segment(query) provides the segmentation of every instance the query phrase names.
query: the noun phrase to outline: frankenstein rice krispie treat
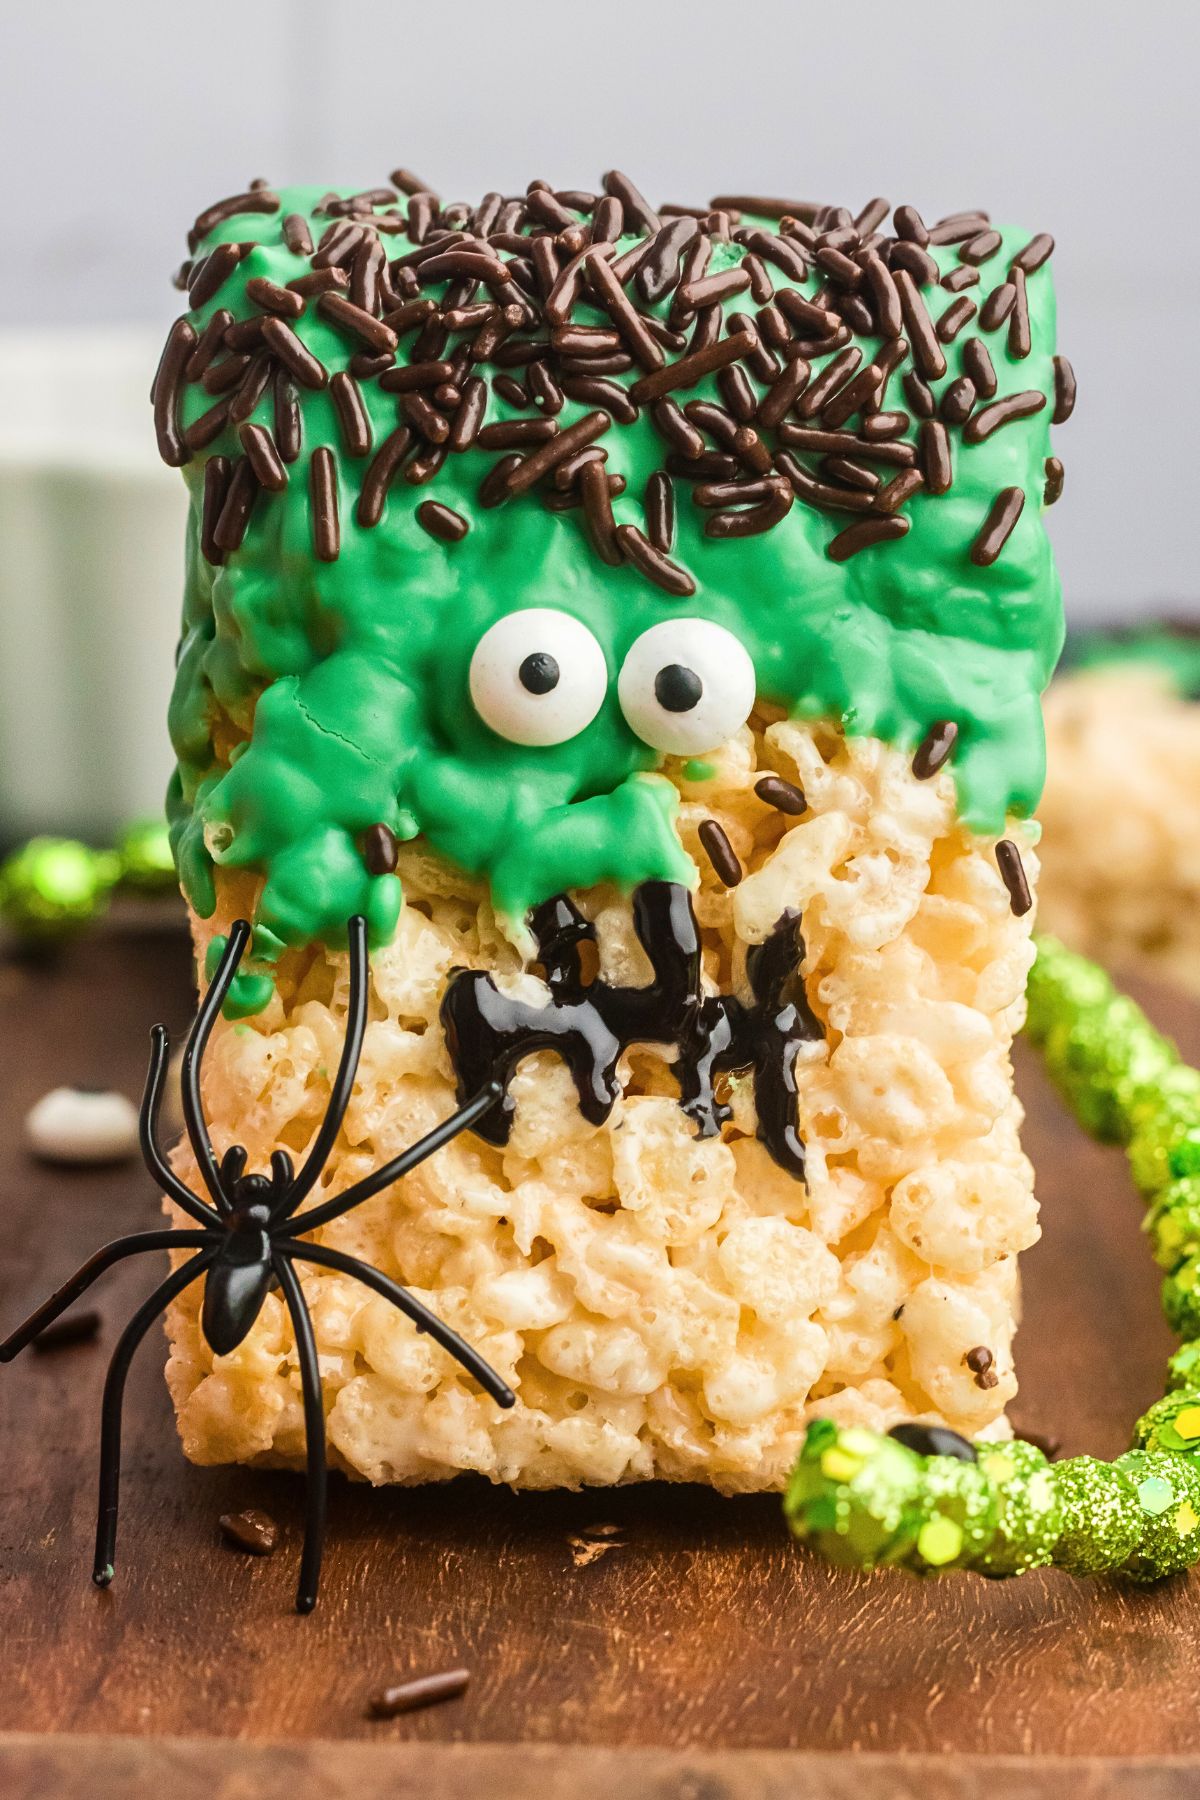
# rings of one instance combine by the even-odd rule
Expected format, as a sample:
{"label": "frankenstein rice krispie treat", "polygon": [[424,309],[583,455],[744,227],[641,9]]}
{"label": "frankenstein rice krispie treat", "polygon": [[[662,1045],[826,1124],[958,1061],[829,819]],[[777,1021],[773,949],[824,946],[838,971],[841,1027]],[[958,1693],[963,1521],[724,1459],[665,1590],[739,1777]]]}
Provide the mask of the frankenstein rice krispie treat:
{"label": "frankenstein rice krispie treat", "polygon": [[[658,211],[616,171],[597,193],[549,188],[449,204],[400,170],[367,192],[252,188],[200,215],[179,278],[189,305],[170,333],[153,392],[160,447],[192,494],[183,625],[172,716],[172,837],[202,970],[211,981],[239,918],[254,928],[203,1062],[203,1099],[218,1158],[240,1143],[253,1170],[309,1154],[331,1099],[351,1010],[353,921],[370,936],[370,998],[352,1094],[306,1207],[358,1183],[474,1099],[473,1123],[372,1199],[311,1235],[402,1284],[482,1355],[517,1397],[508,1410],[394,1306],[332,1267],[297,1267],[316,1336],[330,1460],[374,1482],[413,1482],[471,1470],[523,1487],[694,1478],[730,1491],[782,1486],[813,1417],[847,1429],[916,1422],[987,1440],[1007,1437],[1019,1254],[1039,1233],[1008,1053],[1025,1008],[1044,745],[1039,700],[1061,645],[1060,596],[1042,516],[1062,488],[1048,428],[1070,415],[1074,381],[1055,349],[1049,240],[961,213],[927,227],[916,211],[734,196]],[[186,1452],[198,1461],[301,1462],[306,1439],[300,1368],[286,1295],[268,1291],[249,1335],[217,1355],[197,1284],[172,1306],[169,1377]],[[204,1176],[186,1145],[173,1161],[191,1189]]]}

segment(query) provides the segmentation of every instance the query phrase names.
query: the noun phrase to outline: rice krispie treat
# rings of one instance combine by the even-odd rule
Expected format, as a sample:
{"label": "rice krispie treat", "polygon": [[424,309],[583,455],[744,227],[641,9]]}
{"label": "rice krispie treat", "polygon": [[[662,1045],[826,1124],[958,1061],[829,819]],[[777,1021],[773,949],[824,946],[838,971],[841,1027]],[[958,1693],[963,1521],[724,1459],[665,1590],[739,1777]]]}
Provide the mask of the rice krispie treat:
{"label": "rice krispie treat", "polygon": [[1137,969],[1200,994],[1200,705],[1200,635],[1186,626],[1158,626],[1140,631],[1086,639],[1074,667],[1056,680],[1046,696],[1045,713],[1050,756],[1048,780],[1039,812],[1045,831],[1041,901],[1043,922],[1066,942],[1111,967]]}
{"label": "rice krispie treat", "polygon": [[[154,383],[159,442],[193,496],[175,702],[172,832],[201,968],[211,979],[238,918],[254,929],[204,1062],[204,1103],[218,1155],[243,1144],[253,1169],[313,1147],[348,1027],[347,927],[364,918],[371,940],[369,1012],[351,1099],[308,1204],[329,1200],[481,1095],[488,1110],[405,1177],[311,1236],[399,1281],[479,1351],[517,1397],[508,1412],[392,1306],[330,1268],[304,1268],[333,1461],[373,1482],[435,1480],[468,1468],[522,1487],[695,1478],[731,1491],[782,1486],[812,1417],[881,1430],[914,1419],[982,1438],[1006,1436],[1019,1254],[1039,1233],[1009,1059],[1028,972],[1043,743],[1039,698],[1061,646],[1060,596],[1041,515],[1062,484],[1047,432],[1073,405],[1070,367],[1055,354],[1050,242],[960,214],[927,228],[912,207],[845,209],[741,196],[659,213],[616,171],[596,194],[533,183],[524,195],[448,205],[403,171],[360,194],[254,187],[200,215],[179,280],[190,292]],[[248,1336],[216,1355],[195,1286],[171,1308],[169,1377],[186,1452],[197,1461],[301,1462],[306,1428],[291,1311],[269,1292]],[[202,1173],[182,1146],[174,1167],[191,1187]]]}

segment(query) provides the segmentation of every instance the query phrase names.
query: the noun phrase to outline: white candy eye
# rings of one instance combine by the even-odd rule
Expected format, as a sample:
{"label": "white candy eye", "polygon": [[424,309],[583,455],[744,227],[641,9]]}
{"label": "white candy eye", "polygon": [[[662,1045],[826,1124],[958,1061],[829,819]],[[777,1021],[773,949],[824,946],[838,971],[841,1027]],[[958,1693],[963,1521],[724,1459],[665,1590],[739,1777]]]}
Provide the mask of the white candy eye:
{"label": "white candy eye", "polygon": [[694,755],[715,749],[743,726],[754,704],[756,682],[753,662],[741,642],[724,627],[700,618],[675,618],[652,627],[636,639],[625,658],[618,679],[618,697],[624,717],[635,734],[654,748],[674,754]]}
{"label": "white candy eye", "polygon": [[473,653],[469,674],[470,696],[479,715],[501,738],[525,746],[547,746],[565,742],[584,730],[601,708],[609,680],[603,650],[594,635],[575,617],[553,608],[531,608],[504,615],[483,634]]}

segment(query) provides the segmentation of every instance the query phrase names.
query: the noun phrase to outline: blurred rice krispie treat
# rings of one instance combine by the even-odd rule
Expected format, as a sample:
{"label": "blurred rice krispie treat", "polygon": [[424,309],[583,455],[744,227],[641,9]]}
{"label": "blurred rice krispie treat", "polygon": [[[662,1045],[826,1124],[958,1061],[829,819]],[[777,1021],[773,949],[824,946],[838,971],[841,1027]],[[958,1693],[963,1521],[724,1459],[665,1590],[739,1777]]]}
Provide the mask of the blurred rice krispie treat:
{"label": "blurred rice krispie treat", "polygon": [[1091,636],[1082,642],[1072,668],[1058,677],[1045,698],[1049,772],[1039,812],[1044,829],[1039,903],[1043,925],[1070,945],[1114,968],[1133,968],[1200,993],[1200,704],[1200,632],[1194,626],[1162,625],[1135,632]]}

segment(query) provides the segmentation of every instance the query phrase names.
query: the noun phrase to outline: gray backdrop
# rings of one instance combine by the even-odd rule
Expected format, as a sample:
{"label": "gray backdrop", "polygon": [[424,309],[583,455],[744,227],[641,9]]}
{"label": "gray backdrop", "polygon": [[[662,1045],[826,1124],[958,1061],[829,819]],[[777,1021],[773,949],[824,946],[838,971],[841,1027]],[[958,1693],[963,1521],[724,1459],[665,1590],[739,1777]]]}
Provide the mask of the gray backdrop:
{"label": "gray backdrop", "polygon": [[541,1],[503,8],[469,0],[420,7],[397,0],[212,0],[187,10],[169,0],[69,0],[20,7],[10,0],[0,30],[0,164],[7,172],[0,325],[168,319],[176,299],[165,279],[182,254],[184,228],[201,205],[261,174],[275,180],[372,182],[403,161],[449,194],[520,188],[532,176],[587,185],[609,161],[627,167],[654,198],[693,201],[719,189],[759,188],[859,204],[875,192],[916,203],[926,215],[982,203],[1000,218],[1056,233],[1061,345],[1077,366],[1083,399],[1061,441],[1068,491],[1051,519],[1071,608],[1077,617],[1187,606],[1194,596],[1193,403],[1187,368],[1195,352],[1200,249],[1191,211],[1197,167],[1196,10],[1187,0],[1034,0],[811,3],[611,0],[592,8]]}

